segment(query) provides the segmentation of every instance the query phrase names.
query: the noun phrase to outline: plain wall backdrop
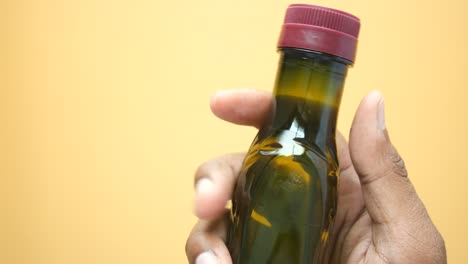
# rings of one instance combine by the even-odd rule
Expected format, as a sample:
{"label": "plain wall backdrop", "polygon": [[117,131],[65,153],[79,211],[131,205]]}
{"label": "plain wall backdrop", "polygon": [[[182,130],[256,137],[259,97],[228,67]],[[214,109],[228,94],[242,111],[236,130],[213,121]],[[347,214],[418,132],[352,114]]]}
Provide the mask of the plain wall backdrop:
{"label": "plain wall backdrop", "polygon": [[[247,150],[256,129],[231,125],[216,119],[209,111],[209,98],[216,90],[226,88],[256,88],[271,91],[275,77],[278,58],[276,46],[284,13],[291,1],[203,0],[198,1],[124,0],[1,0],[0,8],[0,263],[45,264],[104,263],[186,263],[184,248],[185,240],[196,219],[192,214],[193,174],[199,163],[227,152]],[[468,257],[467,203],[468,199],[466,166],[468,97],[466,90],[468,71],[468,2],[463,0],[402,0],[384,1],[362,0],[317,0],[308,2],[342,9],[360,17],[362,24],[356,64],[349,72],[339,117],[339,129],[347,134],[356,108],[361,98],[372,89],[382,90],[386,100],[387,126],[393,141],[406,161],[410,177],[446,242],[450,263],[463,263]]]}

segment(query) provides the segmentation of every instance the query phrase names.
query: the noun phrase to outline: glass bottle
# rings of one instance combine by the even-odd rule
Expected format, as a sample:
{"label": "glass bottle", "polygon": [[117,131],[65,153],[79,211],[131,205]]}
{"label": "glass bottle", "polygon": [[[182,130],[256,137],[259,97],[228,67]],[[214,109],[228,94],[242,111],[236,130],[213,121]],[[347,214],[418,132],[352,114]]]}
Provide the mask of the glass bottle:
{"label": "glass bottle", "polygon": [[258,133],[251,146],[246,157],[234,191],[231,210],[232,222],[228,242],[228,246],[234,263],[327,263],[326,256],[328,237],[333,224],[337,208],[337,189],[339,169],[335,139],[337,116],[347,69],[354,61],[360,23],[358,18],[344,12],[332,9],[309,5],[298,4],[289,6],[278,45],[280,56],[279,67],[274,92],[274,99],[270,116]]}

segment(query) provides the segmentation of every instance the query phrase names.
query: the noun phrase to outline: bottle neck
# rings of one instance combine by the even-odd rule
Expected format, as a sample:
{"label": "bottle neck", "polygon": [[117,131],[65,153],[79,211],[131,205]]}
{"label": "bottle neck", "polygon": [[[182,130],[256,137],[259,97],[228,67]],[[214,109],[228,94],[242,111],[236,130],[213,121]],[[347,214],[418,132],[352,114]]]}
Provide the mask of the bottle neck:
{"label": "bottle neck", "polygon": [[335,139],[337,116],[345,78],[349,62],[338,57],[316,52],[293,48],[284,48],[279,51],[281,55],[274,92],[275,100],[275,107],[267,134],[277,136],[287,130],[290,136],[292,132],[295,141],[305,141],[305,144],[313,145],[325,153],[327,147],[335,147]]}

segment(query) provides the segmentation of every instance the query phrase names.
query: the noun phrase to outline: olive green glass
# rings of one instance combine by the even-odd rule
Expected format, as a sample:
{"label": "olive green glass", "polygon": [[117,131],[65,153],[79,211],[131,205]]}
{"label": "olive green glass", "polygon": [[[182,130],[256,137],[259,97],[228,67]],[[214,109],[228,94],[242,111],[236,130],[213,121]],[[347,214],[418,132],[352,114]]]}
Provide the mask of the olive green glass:
{"label": "olive green glass", "polygon": [[250,263],[254,264],[271,263],[326,263],[326,253],[329,233],[334,221],[337,207],[337,189],[339,169],[335,138],[337,114],[349,61],[331,55],[294,48],[282,48],[274,94],[274,100],[270,116],[258,133],[247,154],[233,194],[232,213],[232,223],[228,241],[228,246],[234,263]]}

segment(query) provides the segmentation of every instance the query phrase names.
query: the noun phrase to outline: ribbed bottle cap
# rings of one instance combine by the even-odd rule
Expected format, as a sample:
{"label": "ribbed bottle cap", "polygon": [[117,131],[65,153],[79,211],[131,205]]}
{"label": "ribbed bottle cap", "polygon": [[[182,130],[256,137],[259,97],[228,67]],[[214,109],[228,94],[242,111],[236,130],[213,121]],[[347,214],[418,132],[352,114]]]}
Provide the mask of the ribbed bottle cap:
{"label": "ribbed bottle cap", "polygon": [[348,13],[339,10],[312,5],[302,4],[293,4],[288,7],[278,44],[278,47],[288,47],[301,48],[326,53],[344,58],[352,62],[355,60],[357,44],[357,40],[360,26],[360,22],[358,18]]}

